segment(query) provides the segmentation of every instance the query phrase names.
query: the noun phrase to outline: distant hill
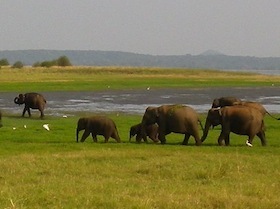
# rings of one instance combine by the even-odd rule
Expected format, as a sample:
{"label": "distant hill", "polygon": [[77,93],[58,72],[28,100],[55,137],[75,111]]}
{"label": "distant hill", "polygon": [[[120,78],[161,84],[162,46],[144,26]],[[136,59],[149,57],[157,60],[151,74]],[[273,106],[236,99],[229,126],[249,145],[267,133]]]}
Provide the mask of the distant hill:
{"label": "distant hill", "polygon": [[64,55],[68,57],[73,65],[98,66],[132,66],[155,67],[188,68],[211,69],[243,69],[280,70],[280,57],[272,57],[262,58],[246,56],[230,56],[214,51],[210,50],[198,55],[192,55],[188,54],[184,55],[162,55],[158,56],[116,51],[97,51],[75,50],[16,50],[14,51],[0,51],[0,59],[8,59],[9,63],[12,64],[17,61],[21,61],[26,65],[31,65],[36,62],[40,62],[48,60],[52,60]]}

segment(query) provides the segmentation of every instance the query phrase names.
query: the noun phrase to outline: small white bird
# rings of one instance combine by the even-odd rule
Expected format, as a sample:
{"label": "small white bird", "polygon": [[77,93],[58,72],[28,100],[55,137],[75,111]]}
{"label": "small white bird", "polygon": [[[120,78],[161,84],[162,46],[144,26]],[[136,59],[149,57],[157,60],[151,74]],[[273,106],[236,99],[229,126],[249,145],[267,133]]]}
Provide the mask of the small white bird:
{"label": "small white bird", "polygon": [[26,130],[27,126],[26,125],[23,126]]}
{"label": "small white bird", "polygon": [[44,124],[43,127],[44,128],[48,131],[50,131],[49,126],[49,124]]}
{"label": "small white bird", "polygon": [[150,87],[147,87],[148,92],[150,89]]}
{"label": "small white bird", "polygon": [[247,146],[252,147],[253,146],[247,139],[246,144]]}

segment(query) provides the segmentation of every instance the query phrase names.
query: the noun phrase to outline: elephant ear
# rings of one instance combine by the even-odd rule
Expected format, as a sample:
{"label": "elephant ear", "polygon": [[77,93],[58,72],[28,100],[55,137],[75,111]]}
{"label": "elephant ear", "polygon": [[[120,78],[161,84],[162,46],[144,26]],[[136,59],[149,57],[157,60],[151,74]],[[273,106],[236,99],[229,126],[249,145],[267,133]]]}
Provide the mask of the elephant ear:
{"label": "elephant ear", "polygon": [[159,109],[157,108],[155,108],[155,114],[157,118],[158,118],[160,114],[159,113]]}
{"label": "elephant ear", "polygon": [[26,97],[22,94],[19,94],[19,96],[20,100],[24,101],[24,97]]}
{"label": "elephant ear", "polygon": [[215,98],[212,103],[212,108],[216,108],[220,106],[220,103],[218,98]]}

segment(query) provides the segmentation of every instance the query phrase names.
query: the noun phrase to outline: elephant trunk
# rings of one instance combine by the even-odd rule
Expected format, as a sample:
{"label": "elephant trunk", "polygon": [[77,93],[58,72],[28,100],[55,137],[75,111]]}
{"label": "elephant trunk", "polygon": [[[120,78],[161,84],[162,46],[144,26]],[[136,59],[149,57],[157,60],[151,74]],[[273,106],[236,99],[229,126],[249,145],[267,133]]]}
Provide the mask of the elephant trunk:
{"label": "elephant trunk", "polygon": [[145,129],[146,126],[144,122],[142,122],[141,125],[141,135],[144,141],[147,142],[147,138],[146,127]]}
{"label": "elephant trunk", "polygon": [[210,122],[207,118],[203,132],[203,136],[201,138],[201,142],[205,142],[204,141],[206,138],[208,134],[209,128],[210,130],[211,124]]}
{"label": "elephant trunk", "polygon": [[20,97],[15,97],[14,99],[14,103],[20,105],[19,98]]}
{"label": "elephant trunk", "polygon": [[133,136],[132,132],[130,130],[129,138],[129,142],[131,142],[131,139]]}
{"label": "elephant trunk", "polygon": [[76,141],[78,144],[79,140],[79,131],[80,131],[77,127],[76,132]]}

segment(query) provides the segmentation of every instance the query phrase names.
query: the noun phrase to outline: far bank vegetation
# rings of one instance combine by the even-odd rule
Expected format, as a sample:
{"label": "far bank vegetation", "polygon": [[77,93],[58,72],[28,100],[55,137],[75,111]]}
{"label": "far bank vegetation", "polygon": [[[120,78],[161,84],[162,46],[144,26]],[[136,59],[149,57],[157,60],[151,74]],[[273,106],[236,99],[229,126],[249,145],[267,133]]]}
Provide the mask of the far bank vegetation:
{"label": "far bank vegetation", "polygon": [[[63,67],[72,66],[72,64],[67,56],[61,56],[57,59],[44,61],[42,62],[36,62],[31,66],[34,67],[51,67],[56,66]],[[16,61],[15,63],[10,66],[13,68],[23,68],[24,66],[23,62],[19,61]],[[10,64],[8,60],[9,59],[3,58],[5,59],[0,59],[0,69],[3,66],[9,66]]]}
{"label": "far bank vegetation", "polygon": [[62,56],[57,59],[51,60],[49,61],[37,62],[32,65],[34,67],[46,67],[59,66],[61,67],[72,66],[72,65],[68,57],[66,56]]}

